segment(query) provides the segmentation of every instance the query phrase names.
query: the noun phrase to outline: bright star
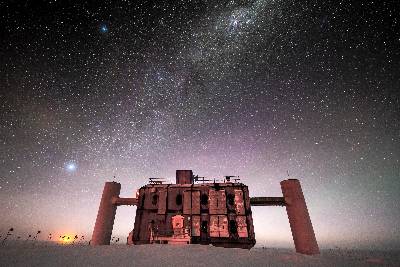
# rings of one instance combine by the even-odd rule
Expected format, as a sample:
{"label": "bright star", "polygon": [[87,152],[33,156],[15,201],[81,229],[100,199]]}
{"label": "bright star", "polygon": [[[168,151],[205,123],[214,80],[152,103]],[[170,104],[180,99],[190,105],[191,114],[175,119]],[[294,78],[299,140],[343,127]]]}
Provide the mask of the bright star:
{"label": "bright star", "polygon": [[74,171],[77,169],[77,165],[73,162],[71,162],[67,164],[66,167],[67,171],[73,172]]}
{"label": "bright star", "polygon": [[108,32],[108,28],[106,24],[102,24],[100,27],[100,32],[103,33],[107,33]]}

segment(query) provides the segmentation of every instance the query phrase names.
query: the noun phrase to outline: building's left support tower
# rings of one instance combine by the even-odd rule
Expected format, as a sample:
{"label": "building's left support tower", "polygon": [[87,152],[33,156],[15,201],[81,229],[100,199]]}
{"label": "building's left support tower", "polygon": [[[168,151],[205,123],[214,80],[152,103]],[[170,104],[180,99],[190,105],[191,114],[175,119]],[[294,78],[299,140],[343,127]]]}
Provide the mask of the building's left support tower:
{"label": "building's left support tower", "polygon": [[116,182],[106,182],[104,188],[97,216],[95,225],[92,236],[91,245],[109,245],[110,243],[114,221],[117,207],[113,200],[119,198],[121,184]]}

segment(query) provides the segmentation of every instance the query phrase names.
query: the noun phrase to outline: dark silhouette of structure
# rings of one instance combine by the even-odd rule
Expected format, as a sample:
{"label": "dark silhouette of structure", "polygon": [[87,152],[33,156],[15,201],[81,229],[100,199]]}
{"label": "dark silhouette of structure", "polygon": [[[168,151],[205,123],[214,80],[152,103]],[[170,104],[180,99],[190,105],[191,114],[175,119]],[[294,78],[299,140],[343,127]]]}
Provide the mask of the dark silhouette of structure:
{"label": "dark silhouette of structure", "polygon": [[319,254],[319,249],[300,184],[297,179],[289,179],[281,182],[283,197],[250,197],[248,187],[236,179],[232,182],[230,178],[234,176],[226,176],[223,183],[207,180],[202,177],[194,176],[192,170],[176,170],[176,184],[164,184],[162,178],[151,178],[149,183],[139,189],[136,198],[119,198],[121,184],[114,182],[106,182],[104,188],[92,238],[91,245],[109,245],[117,206],[122,205],[137,205],[134,228],[128,237],[127,243],[136,245],[156,243],[165,244],[211,244],[215,246],[246,248],[252,248],[256,242],[255,238],[251,206],[286,206],[288,216],[296,251],[305,254]]}

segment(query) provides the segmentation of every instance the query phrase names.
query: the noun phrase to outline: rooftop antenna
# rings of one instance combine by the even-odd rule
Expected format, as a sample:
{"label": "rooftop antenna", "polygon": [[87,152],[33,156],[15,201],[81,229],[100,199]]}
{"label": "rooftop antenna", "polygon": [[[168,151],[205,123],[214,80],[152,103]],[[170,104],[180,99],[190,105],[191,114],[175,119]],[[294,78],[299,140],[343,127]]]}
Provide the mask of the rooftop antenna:
{"label": "rooftop antenna", "polygon": [[239,176],[237,176],[227,175],[229,176],[224,176],[224,181],[227,180],[225,181],[230,182],[231,178],[234,178],[234,180],[237,180],[235,179],[237,177],[239,180]]}
{"label": "rooftop antenna", "polygon": [[212,181],[208,179],[207,179],[204,177],[200,177],[197,175],[196,174],[193,178],[194,181],[201,181],[204,185],[204,182],[208,181]]}
{"label": "rooftop antenna", "polygon": [[289,172],[287,169],[287,176],[290,177]]}
{"label": "rooftop antenna", "polygon": [[154,185],[155,183],[155,185],[159,184],[163,184],[164,181],[165,183],[165,178],[149,178],[149,183]]}

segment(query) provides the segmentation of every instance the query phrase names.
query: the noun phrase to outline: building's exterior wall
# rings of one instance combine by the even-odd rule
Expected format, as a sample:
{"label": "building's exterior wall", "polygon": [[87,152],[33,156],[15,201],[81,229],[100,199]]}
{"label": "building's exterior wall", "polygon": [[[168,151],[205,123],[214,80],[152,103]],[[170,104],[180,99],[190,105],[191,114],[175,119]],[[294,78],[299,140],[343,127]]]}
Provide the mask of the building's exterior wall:
{"label": "building's exterior wall", "polygon": [[183,220],[184,228],[188,231],[191,238],[191,243],[210,244],[219,246],[251,248],[255,243],[255,238],[249,198],[247,186],[240,183],[207,183],[205,184],[162,184],[154,185],[150,184],[143,187],[139,190],[139,197],[133,234],[133,242],[136,244],[146,244],[155,242],[156,237],[173,237],[172,221],[174,216],[179,215],[183,215]]}

